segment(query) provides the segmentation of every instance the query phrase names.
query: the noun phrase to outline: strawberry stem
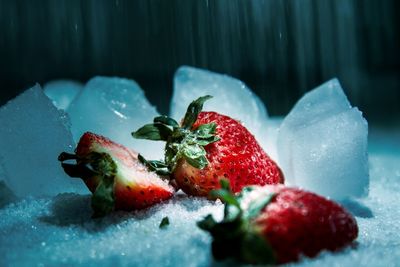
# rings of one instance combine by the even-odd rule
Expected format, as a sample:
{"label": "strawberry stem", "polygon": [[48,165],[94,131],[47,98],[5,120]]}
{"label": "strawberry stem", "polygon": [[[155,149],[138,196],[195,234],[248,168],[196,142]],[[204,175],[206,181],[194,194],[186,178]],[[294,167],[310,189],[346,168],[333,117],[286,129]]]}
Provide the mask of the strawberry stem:
{"label": "strawberry stem", "polygon": [[208,164],[205,147],[209,144],[219,141],[220,139],[216,134],[217,124],[211,123],[201,125],[196,129],[192,129],[193,125],[196,121],[203,107],[204,102],[213,97],[206,95],[195,100],[190,104],[185,115],[181,126],[173,119],[166,116],[159,116],[153,119],[153,123],[145,125],[132,133],[133,138],[157,141],[166,141],[165,154],[164,161],[145,160],[141,155],[139,159],[148,169],[162,175],[172,174],[180,159],[186,160],[192,166],[199,169],[205,168]]}
{"label": "strawberry stem", "polygon": [[69,153],[65,152],[63,152],[58,156],[58,160],[61,161],[69,160],[73,159],[77,159],[78,157],[74,154]]}
{"label": "strawberry stem", "polygon": [[[115,202],[114,195],[114,179],[117,173],[117,165],[108,153],[103,153],[91,152],[83,156],[62,152],[58,157],[59,160],[66,174],[72,177],[82,178],[83,180],[90,179],[95,179],[99,181],[97,186],[92,196],[91,202],[92,208],[94,212],[93,217],[100,217],[104,216],[113,210]],[[76,160],[76,164],[64,163],[67,160]]]}
{"label": "strawberry stem", "polygon": [[74,178],[81,178],[84,180],[95,175],[95,172],[86,166],[87,165],[77,164],[61,163],[61,165],[67,175]]}
{"label": "strawberry stem", "polygon": [[209,232],[213,236],[212,248],[212,252],[215,259],[222,260],[231,257],[243,262],[257,264],[275,264],[276,260],[272,249],[266,240],[262,236],[258,229],[252,225],[252,219],[259,215],[262,209],[271,202],[275,194],[269,194],[256,200],[251,202],[245,210],[241,207],[241,201],[246,195],[252,191],[252,187],[245,187],[241,193],[236,197],[232,192],[229,185],[229,181],[225,179],[220,180],[221,189],[211,191],[211,197],[218,197],[225,203],[224,212],[224,219],[220,222],[216,222],[212,215],[208,215],[201,221],[197,223],[198,227],[205,231]]}

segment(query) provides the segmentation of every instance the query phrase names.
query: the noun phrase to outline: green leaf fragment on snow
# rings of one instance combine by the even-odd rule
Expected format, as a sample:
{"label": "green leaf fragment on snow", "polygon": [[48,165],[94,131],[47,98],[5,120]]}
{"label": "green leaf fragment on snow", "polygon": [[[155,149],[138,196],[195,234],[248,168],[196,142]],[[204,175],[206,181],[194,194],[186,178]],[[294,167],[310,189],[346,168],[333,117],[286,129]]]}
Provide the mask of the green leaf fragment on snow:
{"label": "green leaf fragment on snow", "polygon": [[164,229],[165,228],[170,224],[169,219],[168,217],[164,217],[161,221],[159,227],[160,229]]}

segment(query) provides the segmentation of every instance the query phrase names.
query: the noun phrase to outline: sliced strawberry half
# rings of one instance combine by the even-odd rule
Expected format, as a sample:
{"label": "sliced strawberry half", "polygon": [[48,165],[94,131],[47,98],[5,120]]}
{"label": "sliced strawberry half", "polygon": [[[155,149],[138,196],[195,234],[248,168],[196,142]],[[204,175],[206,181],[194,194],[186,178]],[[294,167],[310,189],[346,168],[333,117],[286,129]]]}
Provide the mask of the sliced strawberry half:
{"label": "sliced strawberry half", "polygon": [[[127,210],[142,209],[172,197],[174,193],[174,188],[160,176],[153,172],[147,171],[147,167],[140,162],[138,153],[112,141],[105,137],[90,132],[86,132],[81,138],[76,149],[75,154],[71,154],[64,152],[59,155],[59,160],[64,170],[69,176],[82,178],[89,189],[93,194],[91,203],[95,217],[103,216],[115,209],[118,210]],[[65,163],[69,160],[75,160],[77,164]]]}

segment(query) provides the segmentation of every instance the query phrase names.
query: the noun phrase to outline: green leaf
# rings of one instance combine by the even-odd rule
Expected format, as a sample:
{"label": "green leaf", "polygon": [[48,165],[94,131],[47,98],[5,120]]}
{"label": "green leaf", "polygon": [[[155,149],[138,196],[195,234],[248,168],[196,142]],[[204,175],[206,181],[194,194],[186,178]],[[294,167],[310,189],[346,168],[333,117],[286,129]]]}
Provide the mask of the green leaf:
{"label": "green leaf", "polygon": [[167,165],[171,168],[174,159],[177,153],[173,147],[169,144],[167,143],[165,150],[165,161]]}
{"label": "green leaf", "polygon": [[117,171],[117,166],[116,164],[112,158],[108,153],[104,153],[92,152],[87,155],[85,160],[88,161],[88,162],[94,171],[101,176],[106,177],[112,177],[116,175]]}
{"label": "green leaf", "polygon": [[197,119],[198,115],[201,111],[203,107],[204,102],[213,97],[209,95],[204,96],[200,97],[192,102],[191,103],[188,108],[185,115],[183,120],[182,127],[186,129],[190,129],[193,125]]}
{"label": "green leaf", "polygon": [[194,159],[199,157],[207,155],[206,154],[206,152],[203,147],[196,144],[192,145],[184,145],[183,148],[183,153],[185,156],[186,157]]}
{"label": "green leaf", "polygon": [[232,222],[240,219],[242,215],[242,210],[239,202],[235,195],[232,192],[229,184],[229,180],[224,178],[223,178],[219,180],[221,187],[222,188],[217,190],[213,190],[210,192],[210,196],[214,198],[218,198],[223,202],[225,203],[224,212],[224,218],[223,222]]}
{"label": "green leaf", "polygon": [[165,162],[157,160],[146,160],[140,153],[138,156],[139,161],[144,164],[149,166],[155,169],[162,168],[167,168],[168,166]]}
{"label": "green leaf", "polygon": [[182,152],[185,159],[188,163],[194,167],[199,169],[203,169],[208,163],[208,161],[206,157],[206,152],[203,147],[196,144],[192,145],[186,145],[182,146]]}
{"label": "green leaf", "polygon": [[197,139],[196,143],[199,145],[204,146],[205,146],[212,143],[219,141],[221,139],[217,136],[212,136],[206,139]]}
{"label": "green leaf", "polygon": [[204,156],[200,156],[202,157],[194,158],[196,159],[190,158],[185,157],[185,160],[192,166],[198,169],[203,169],[208,165],[208,161],[206,157]]}
{"label": "green leaf", "polygon": [[237,200],[233,194],[231,192],[224,189],[219,189],[217,190],[212,190],[210,193],[211,197],[216,198],[218,198],[225,203],[231,205],[238,207],[240,207],[240,206]]}
{"label": "green leaf", "polygon": [[180,142],[187,136],[191,133],[191,131],[187,129],[182,128],[178,127],[180,128],[174,128],[172,135],[173,142]]}
{"label": "green leaf", "polygon": [[149,171],[153,171],[160,175],[167,176],[171,174],[171,173],[168,169],[168,164],[165,163],[165,162],[157,160],[146,160],[140,153],[138,156],[138,160],[147,167]]}
{"label": "green leaf", "polygon": [[170,171],[167,169],[159,169],[155,171],[155,173],[161,176],[168,176],[167,178],[171,175],[171,171]]}
{"label": "green leaf", "polygon": [[170,224],[169,219],[168,217],[164,217],[161,221],[159,227],[160,229],[164,229],[165,228]]}
{"label": "green leaf", "polygon": [[153,123],[160,123],[165,124],[169,126],[174,127],[174,128],[179,127],[179,124],[174,119],[164,115],[160,115],[162,116],[155,117],[153,121],[155,122]]}
{"label": "green leaf", "polygon": [[218,198],[225,203],[225,204],[234,206],[240,209],[240,205],[234,194],[232,192],[229,185],[229,180],[222,178],[220,181],[221,189],[216,190],[212,190],[210,193],[210,196],[214,198]]}
{"label": "green leaf", "polygon": [[210,231],[214,228],[217,223],[211,214],[209,214],[202,220],[197,222],[197,226],[202,229],[206,231]]}
{"label": "green leaf", "polygon": [[114,178],[117,173],[117,165],[109,154],[105,153],[92,152],[79,159],[78,165],[89,165],[93,174],[92,178],[97,177],[99,183],[95,191],[92,196],[91,206],[94,212],[93,217],[100,217],[104,216],[113,210],[114,206]]}
{"label": "green leaf", "polygon": [[253,231],[247,231],[243,236],[241,244],[241,251],[240,260],[241,260],[247,263],[260,264],[275,264],[276,260],[272,249],[265,239],[261,235],[260,233]]}
{"label": "green leaf", "polygon": [[140,139],[144,139],[157,141],[161,140],[162,141],[167,141],[170,136],[171,136],[172,132],[172,131],[169,127],[164,124],[158,122],[151,124],[147,124],[142,127],[136,131],[131,133],[134,138]]}
{"label": "green leaf", "polygon": [[222,189],[224,189],[230,192],[231,192],[230,183],[228,179],[223,178],[219,180],[221,188]]}
{"label": "green leaf", "polygon": [[267,195],[256,199],[249,204],[249,206],[246,211],[245,211],[243,216],[248,219],[251,219],[259,215],[261,211],[264,207],[270,203],[276,194],[272,193]]}
{"label": "green leaf", "polygon": [[114,184],[114,177],[102,177],[102,179],[96,189],[92,196],[91,203],[92,208],[94,212],[93,217],[102,217],[106,215],[112,211],[115,203],[113,186]]}
{"label": "green leaf", "polygon": [[210,123],[208,124],[204,124],[199,126],[194,132],[195,138],[196,136],[196,143],[202,146],[205,146],[211,143],[213,143],[220,140],[220,138],[219,137],[215,135],[217,125],[214,123]]}
{"label": "green leaf", "polygon": [[216,131],[217,124],[213,122],[212,123],[204,124],[200,125],[196,130],[195,133],[198,138],[206,138],[213,137]]}

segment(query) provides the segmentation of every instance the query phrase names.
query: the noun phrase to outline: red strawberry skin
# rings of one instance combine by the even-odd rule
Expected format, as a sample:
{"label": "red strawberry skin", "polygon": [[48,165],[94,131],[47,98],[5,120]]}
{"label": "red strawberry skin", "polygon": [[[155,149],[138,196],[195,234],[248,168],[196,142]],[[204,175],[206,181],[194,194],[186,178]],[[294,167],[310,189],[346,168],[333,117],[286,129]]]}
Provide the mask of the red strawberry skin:
{"label": "red strawberry skin", "polygon": [[261,212],[253,222],[256,228],[260,229],[262,235],[267,241],[273,249],[279,263],[285,263],[298,260],[301,254],[311,257],[315,257],[323,249],[334,251],[343,247],[358,237],[358,229],[356,221],[354,217],[338,204],[313,193],[294,188],[288,188],[281,186],[266,186],[267,191],[276,193],[274,198]]}
{"label": "red strawberry skin", "polygon": [[270,159],[257,142],[253,135],[239,122],[227,116],[214,112],[201,112],[193,126],[192,129],[197,129],[200,125],[215,122],[217,125],[216,134],[221,140],[205,146],[209,163],[204,169],[199,169],[195,168],[182,159],[178,164],[174,171],[173,175],[179,187],[188,194],[199,196],[207,196],[211,190],[219,188],[219,179],[224,178],[229,180],[233,192],[239,192],[245,185],[257,185],[276,184],[284,182],[284,178],[280,169],[274,161]]}
{"label": "red strawberry skin", "polygon": [[[172,197],[175,189],[153,172],[148,172],[146,167],[138,161],[138,154],[134,151],[114,142],[107,138],[87,131],[81,138],[76,149],[76,156],[83,157],[91,152],[108,153],[117,165],[118,171],[114,179],[115,210],[127,210],[142,209]],[[94,176],[84,180],[90,191],[94,193],[98,185],[99,177]]]}

